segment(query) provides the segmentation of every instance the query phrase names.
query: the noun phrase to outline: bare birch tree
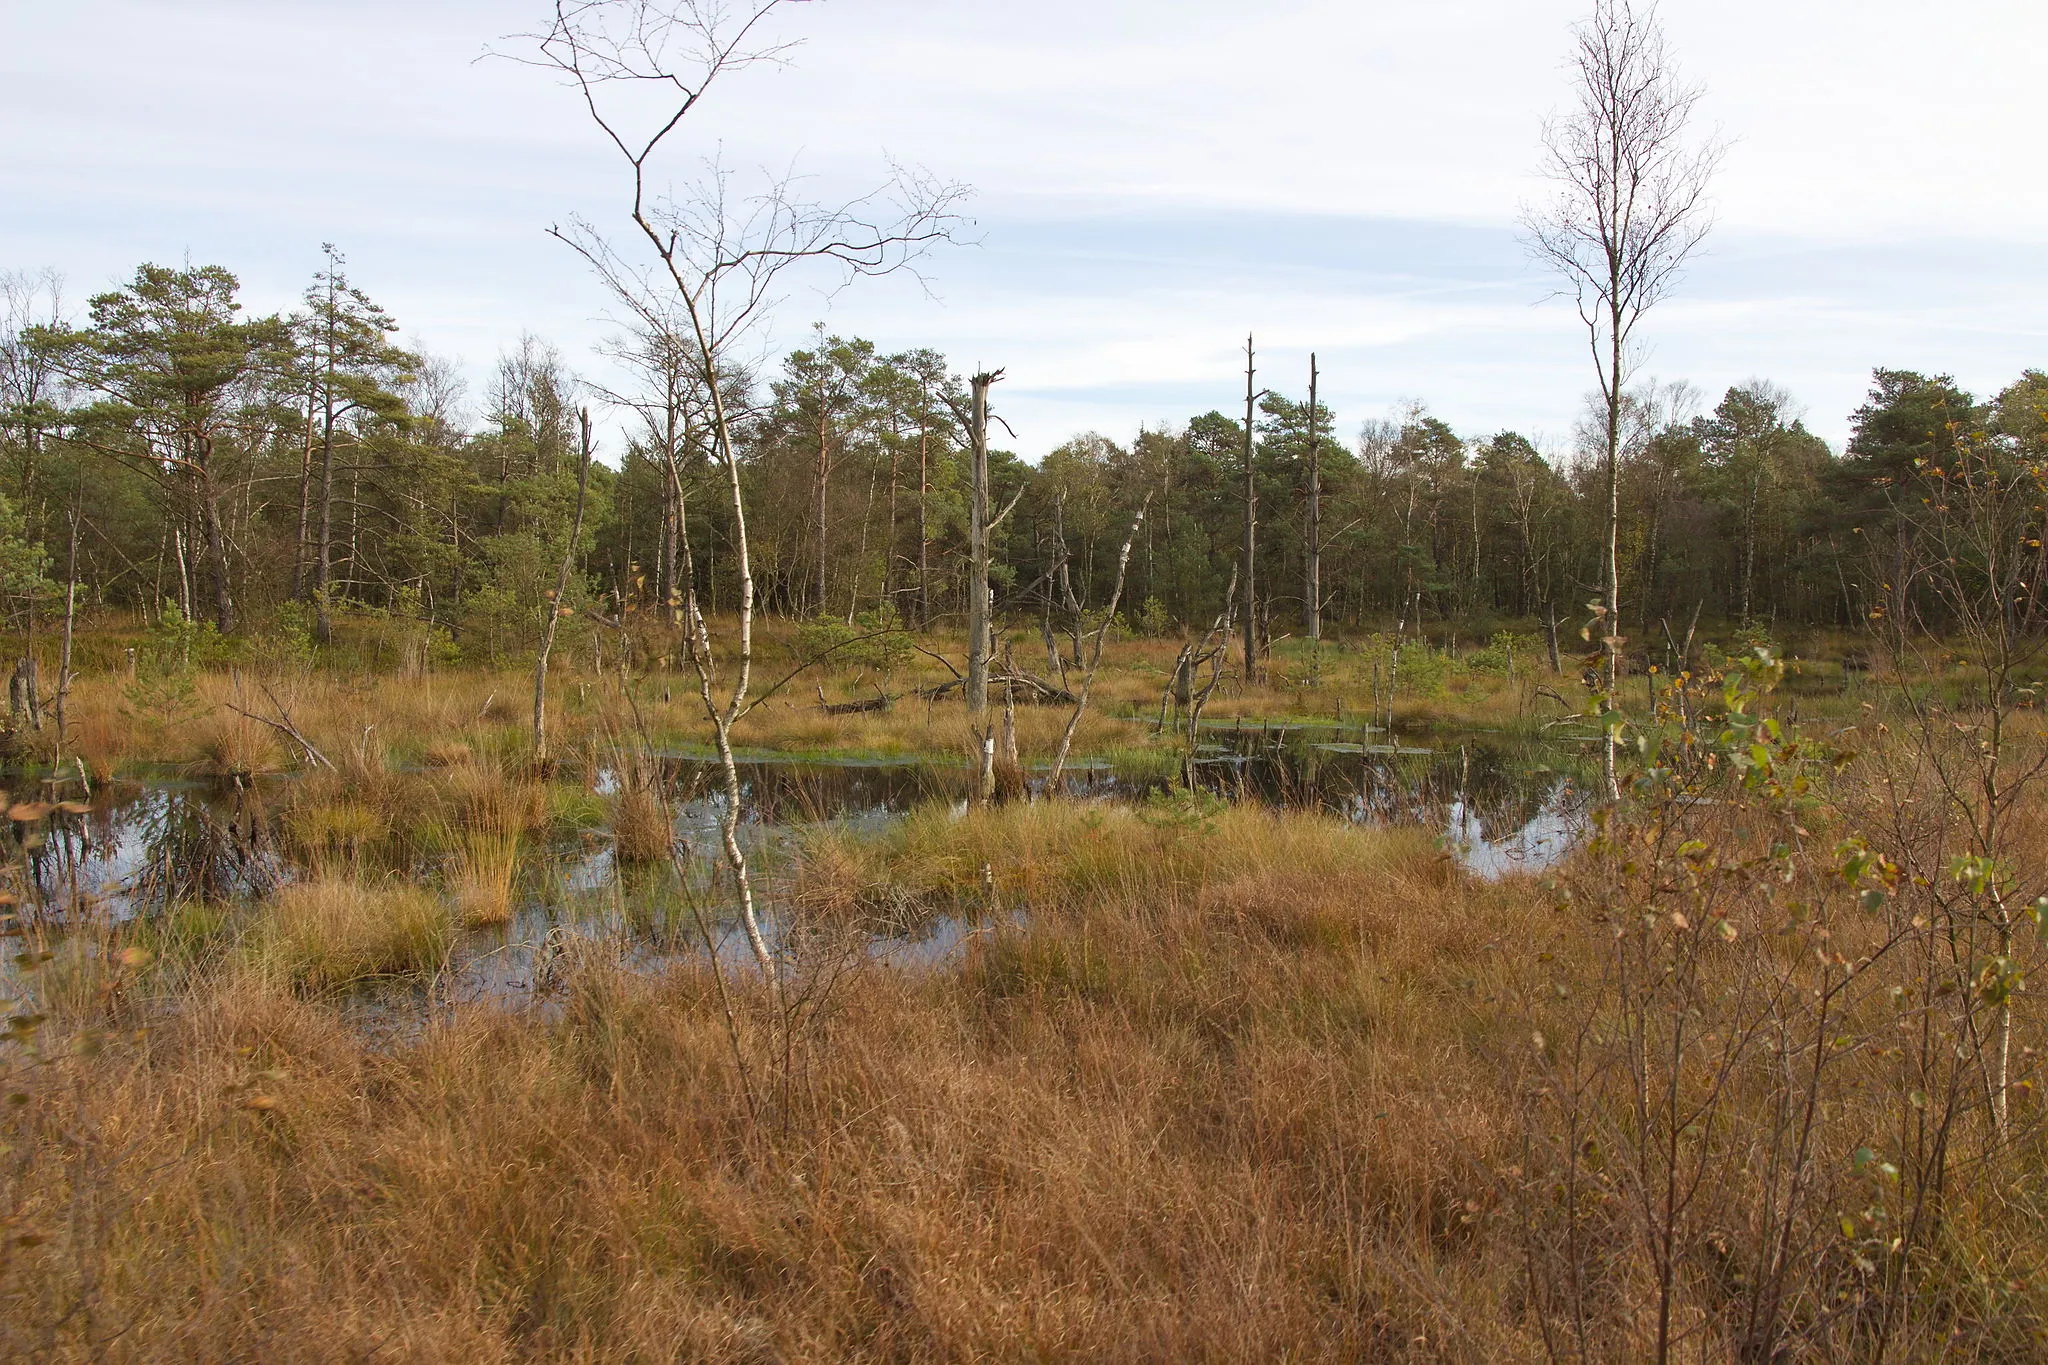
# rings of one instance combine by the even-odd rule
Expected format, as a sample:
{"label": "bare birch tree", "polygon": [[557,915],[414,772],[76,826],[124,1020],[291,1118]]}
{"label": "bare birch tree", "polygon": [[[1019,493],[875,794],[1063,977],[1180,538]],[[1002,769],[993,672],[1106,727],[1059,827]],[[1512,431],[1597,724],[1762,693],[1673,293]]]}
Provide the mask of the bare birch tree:
{"label": "bare birch tree", "polygon": [[[768,19],[786,0],[557,0],[543,30],[523,36],[515,59],[561,75],[623,166],[630,189],[626,213],[637,248],[619,246],[587,220],[550,229],[582,255],[616,296],[632,307],[675,312],[685,325],[708,404],[706,439],[730,509],[730,562],[738,591],[738,615],[729,632],[715,632],[699,600],[686,524],[682,527],[684,646],[715,741],[723,778],[721,842],[749,946],[770,984],[780,983],[776,958],[764,935],[739,834],[742,789],[731,736],[751,707],[756,593],[733,423],[719,378],[736,363],[738,349],[771,312],[784,273],[796,266],[823,266],[845,282],[907,268],[928,246],[950,239],[965,188],[899,166],[874,193],[830,206],[802,199],[793,176],[763,176],[750,192],[716,158],[701,158],[696,180],[669,189],[661,170],[713,86],[735,71],[784,59],[791,45],[763,37]],[[716,636],[726,634],[724,661]]]}
{"label": "bare birch tree", "polygon": [[1307,410],[1307,452],[1305,460],[1305,497],[1306,519],[1304,539],[1304,607],[1306,632],[1311,642],[1320,642],[1322,634],[1321,539],[1321,471],[1318,423],[1318,389],[1319,373],[1315,354],[1311,353]]}
{"label": "bare birch tree", "polygon": [[1626,388],[1635,356],[1631,344],[1641,318],[1667,295],[1712,225],[1706,191],[1724,150],[1718,140],[1696,140],[1689,130],[1702,89],[1683,80],[1671,62],[1653,3],[1596,0],[1591,16],[1576,27],[1569,64],[1577,88],[1575,107],[1545,124],[1542,173],[1557,186],[1551,200],[1523,211],[1524,239],[1532,255],[1563,278],[1563,291],[1573,297],[1595,359],[1603,415],[1606,494],[1605,584],[1598,615],[1606,661],[1604,773],[1611,796],[1618,796],[1615,722],[1623,643],[1619,596],[1619,462]]}

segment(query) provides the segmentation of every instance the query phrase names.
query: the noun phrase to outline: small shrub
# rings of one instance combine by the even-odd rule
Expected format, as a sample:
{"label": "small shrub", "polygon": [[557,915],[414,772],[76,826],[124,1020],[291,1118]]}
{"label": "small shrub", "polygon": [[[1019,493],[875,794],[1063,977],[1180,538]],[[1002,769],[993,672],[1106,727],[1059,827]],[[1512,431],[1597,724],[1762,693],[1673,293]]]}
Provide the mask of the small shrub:
{"label": "small shrub", "polygon": [[223,637],[211,622],[188,620],[176,604],[168,604],[156,623],[149,629],[140,656],[158,676],[217,667],[239,661],[243,652],[236,641]]}
{"label": "small shrub", "polygon": [[856,615],[851,626],[843,620],[821,616],[798,627],[795,644],[798,655],[805,659],[819,659],[829,668],[865,668],[887,673],[909,661],[915,651],[908,634],[902,630],[894,606]]}
{"label": "small shrub", "polygon": [[317,654],[314,633],[315,616],[311,607],[301,602],[286,602],[277,608],[266,631],[254,640],[251,651],[253,657],[267,665],[289,669],[302,669],[311,665]]}
{"label": "small shrub", "polygon": [[1130,627],[1136,635],[1147,638],[1160,638],[1172,632],[1174,623],[1165,605],[1156,597],[1149,597],[1141,607],[1129,613]]}
{"label": "small shrub", "polygon": [[1398,649],[1396,688],[1398,694],[1419,698],[1435,698],[1443,694],[1458,666],[1448,653],[1436,649],[1424,642],[1412,642],[1403,645]]}
{"label": "small shrub", "polygon": [[1462,663],[1472,672],[1513,678],[1526,672],[1531,662],[1537,657],[1538,646],[1534,636],[1525,637],[1506,630],[1494,633],[1486,645],[1467,654]]}

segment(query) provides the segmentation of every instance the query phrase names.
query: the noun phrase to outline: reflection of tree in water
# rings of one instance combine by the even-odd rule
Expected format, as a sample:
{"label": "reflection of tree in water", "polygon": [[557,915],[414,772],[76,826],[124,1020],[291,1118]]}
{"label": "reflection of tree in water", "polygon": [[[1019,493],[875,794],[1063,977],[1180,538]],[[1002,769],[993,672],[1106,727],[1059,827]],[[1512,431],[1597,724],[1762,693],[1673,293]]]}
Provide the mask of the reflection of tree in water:
{"label": "reflection of tree in water", "polygon": [[1225,731],[1219,737],[1231,751],[1196,765],[1197,783],[1218,794],[1283,807],[1332,811],[1360,824],[1437,824],[1456,803],[1497,831],[1525,826],[1542,815],[1561,778],[1571,777],[1582,756],[1545,744],[1483,741],[1443,745],[1430,752],[1375,753],[1371,743],[1248,731],[1241,736]]}
{"label": "reflection of tree in water", "polygon": [[[741,763],[742,822],[749,825],[789,825],[831,820],[856,820],[899,814],[934,796],[951,794],[941,771],[918,763],[858,764],[759,761]],[[717,773],[712,764],[676,759],[664,771],[671,801],[680,809],[685,832],[695,823],[693,808],[702,805],[706,819],[722,798],[711,779]]]}
{"label": "reflection of tree in water", "polygon": [[89,812],[56,811],[36,825],[12,824],[9,833],[12,854],[25,878],[24,892],[37,913],[74,918],[110,904],[117,915],[152,910],[180,900],[221,899],[268,892],[279,879],[280,865],[268,850],[262,808],[254,792],[227,786],[216,789],[178,785],[104,790]]}
{"label": "reflection of tree in water", "polygon": [[221,900],[267,895],[283,878],[283,865],[270,845],[263,805],[258,795],[238,783],[212,788],[164,789],[149,795],[129,808],[135,822],[130,837],[140,846],[139,866],[129,880],[130,903],[138,910],[157,909],[180,901]]}

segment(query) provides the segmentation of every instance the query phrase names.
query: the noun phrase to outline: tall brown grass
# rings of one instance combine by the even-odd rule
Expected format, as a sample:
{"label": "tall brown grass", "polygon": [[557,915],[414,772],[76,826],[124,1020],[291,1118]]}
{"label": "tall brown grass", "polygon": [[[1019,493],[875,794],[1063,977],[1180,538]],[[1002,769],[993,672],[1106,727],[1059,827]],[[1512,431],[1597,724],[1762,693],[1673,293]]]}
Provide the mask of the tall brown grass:
{"label": "tall brown grass", "polygon": [[[256,909],[241,941],[208,922],[171,977],[123,959],[121,930],[20,970],[53,974],[0,1050],[0,1355],[21,1359],[1128,1361],[1649,1359],[1662,1278],[1684,1359],[1872,1359],[1871,1303],[1906,1304],[1881,1359],[2033,1360],[2048,1332],[2042,1018],[2016,994],[2013,1119],[1989,1121],[1987,1072],[1961,1027],[1994,1021],[2002,979],[1959,970],[1983,895],[1955,891],[1944,791],[1910,753],[1872,779],[1851,768],[1803,806],[1747,806],[1723,789],[1670,822],[1618,819],[1555,877],[1476,883],[1419,832],[1361,831],[1324,818],[1162,800],[1137,809],[1060,804],[919,813],[876,839],[821,832],[803,850],[779,907],[823,946],[774,997],[745,973],[633,973],[605,954],[573,955],[545,1008],[422,1008],[393,1038],[316,988],[434,965],[454,919],[430,894],[329,872]],[[485,682],[453,704],[409,683],[390,727],[415,746],[434,727],[469,747],[402,792],[446,826],[458,877],[468,837],[527,839],[547,818],[546,792],[519,775],[516,731],[478,730]],[[1756,1351],[1744,1322],[1764,1242],[1793,1249],[1788,1333]],[[873,962],[846,928],[902,929],[908,916],[961,935],[954,955],[923,966]],[[794,708],[764,736],[915,743],[916,714],[904,706],[863,728]],[[1859,830],[1908,871],[1883,886],[1842,873],[1840,841]],[[1645,1195],[1674,1151],[1705,1173],[1676,1219]],[[1798,1070],[1823,1057],[1809,1150],[1784,1142]],[[1654,1026],[1693,1040],[1668,1090],[1636,1041]],[[1787,1165],[1814,1175],[1798,1217],[1772,1223]],[[2037,797],[2007,814],[2022,853],[2048,830]],[[1849,1008],[1816,1016],[1813,983],[1849,979]],[[2038,972],[2044,950],[2029,932],[2013,960]],[[1278,706],[1294,694],[1272,682],[1242,700]],[[334,692],[335,734],[362,704]],[[1135,662],[1122,681],[1133,701],[1151,684]],[[1741,1064],[1718,1079],[1711,1062],[1739,1043]],[[1932,1205],[1900,1192],[1938,1173]],[[354,775],[321,799],[361,801]],[[653,723],[687,731],[680,701]],[[479,862],[517,870],[501,844]]]}
{"label": "tall brown grass", "polygon": [[510,772],[502,763],[473,757],[448,769],[439,787],[449,807],[453,861],[448,878],[461,921],[472,926],[507,922],[515,906],[522,852],[531,833],[542,828],[549,818],[546,787]]}
{"label": "tall brown grass", "polygon": [[450,874],[450,888],[460,920],[467,925],[502,924],[510,919],[515,906],[523,841],[522,829],[492,819],[484,823],[463,825],[454,836],[454,862]]}
{"label": "tall brown grass", "polygon": [[[209,1358],[390,1359],[1365,1359],[1386,1351],[1496,1358],[1529,1353],[1531,1337],[1498,1307],[1515,1265],[1469,1218],[1490,1196],[1478,1159],[1501,1149],[1506,1133],[1484,1077],[1455,1067],[1469,1011],[1416,999],[1462,998],[1463,964],[1527,915],[1526,897],[1475,894],[1426,847],[1261,819],[1185,834],[1137,822],[1020,811],[921,834],[883,859],[1026,847],[1028,869],[1003,863],[1006,893],[1037,888],[1030,927],[992,930],[956,969],[907,973],[855,965],[805,1041],[807,1081],[765,1124],[749,1115],[709,978],[691,968],[654,980],[589,968],[570,982],[560,1018],[463,1011],[387,1053],[351,1033],[331,1007],[231,975],[141,1035],[108,1033],[97,1056],[64,1053],[6,1134],[34,1155],[12,1187],[23,1221],[57,1239],[0,1273],[16,1343],[51,1329],[65,1354],[88,1355],[97,1323],[123,1323],[120,1352]],[[120,1162],[72,1163],[47,1142],[86,1118]],[[1255,881],[1262,845],[1301,863],[1282,885]],[[63,1220],[81,1198],[99,1219]],[[1069,872],[1052,864],[1108,845]],[[84,1292],[95,1314],[64,1316]]]}
{"label": "tall brown grass", "polygon": [[[1531,1000],[1549,1015],[1600,1002],[1613,928],[1563,906],[1534,878],[1480,885],[1421,837],[1190,803],[1131,811],[1056,805],[916,818],[880,841],[820,835],[798,876],[798,902],[823,917],[871,914],[875,888],[909,887],[925,909],[978,923],[954,959],[928,968],[883,967],[856,954],[793,984],[810,994],[806,1028],[779,1034],[770,1000],[740,975],[718,986],[700,966],[638,976],[595,956],[572,967],[555,1011],[453,1010],[395,1046],[281,982],[341,979],[371,963],[253,975],[222,969],[166,1014],[147,1011],[145,991],[68,990],[76,1013],[9,1082],[31,1098],[0,1117],[14,1160],[0,1172],[17,1234],[49,1239],[0,1261],[0,1330],[17,1353],[48,1340],[47,1356],[446,1360],[1540,1360],[1553,1354],[1559,1287],[1529,1229],[1565,1206],[1528,1186],[1543,1070],[1531,1066]],[[1952,1192],[1948,1241],[1927,1248],[1921,1327],[1891,1358],[2018,1359],[2048,1317],[2048,1288],[2022,1270],[2044,1232],[2027,1189],[2030,1146]],[[1613,1359],[1643,1357],[1646,1256],[1620,1205],[1586,1205],[1599,1224],[1597,1292],[1583,1301]],[[1829,1125],[1882,1134],[1889,1060],[1852,1049]],[[1740,1297],[1701,1268],[1690,1342],[1708,1359],[1727,1357],[1713,1296]],[[1747,1208],[1755,1183],[1729,1178],[1710,1192],[1729,1219]],[[1625,1124],[1629,1098],[1591,1087],[1582,1097]],[[737,1071],[721,998],[733,1001],[746,1072]],[[1759,1118],[1775,1103],[1759,1076],[1741,1101]],[[1783,1359],[1845,1358],[1810,1346]]]}
{"label": "tall brown grass", "polygon": [[280,771],[287,761],[277,733],[265,725],[230,711],[215,710],[192,722],[188,729],[192,768],[204,775],[222,777],[247,777]]}
{"label": "tall brown grass", "polygon": [[634,781],[626,784],[612,799],[611,825],[617,855],[623,862],[644,864],[659,862],[669,857],[674,842],[668,812],[661,798],[646,782]]}

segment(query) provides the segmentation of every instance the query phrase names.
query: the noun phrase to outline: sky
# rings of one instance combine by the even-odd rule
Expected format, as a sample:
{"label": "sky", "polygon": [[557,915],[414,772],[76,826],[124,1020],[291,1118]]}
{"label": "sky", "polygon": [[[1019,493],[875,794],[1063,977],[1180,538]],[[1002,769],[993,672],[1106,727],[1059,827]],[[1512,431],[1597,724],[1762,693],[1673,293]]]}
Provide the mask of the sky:
{"label": "sky", "polygon": [[[966,369],[1003,367],[998,403],[1027,459],[1087,429],[1115,437],[1242,403],[1245,336],[1256,336],[1260,386],[1302,397],[1312,350],[1343,431],[1420,403],[1468,437],[1514,428],[1562,452],[1594,379],[1582,329],[1518,241],[1518,213],[1545,193],[1536,176],[1543,119],[1567,100],[1567,32],[1590,0],[806,0],[783,7],[772,35],[799,45],[715,90],[657,175],[682,183],[712,153],[741,173],[796,171],[821,199],[860,193],[897,161],[972,187],[971,227],[904,276],[828,290],[823,279],[792,279],[751,349],[768,368],[818,322],[891,351],[929,345]],[[599,383],[616,383],[601,346],[616,330],[602,288],[547,228],[579,217],[623,236],[627,180],[573,95],[543,72],[500,57],[546,17],[543,0],[0,0],[0,269],[57,269],[75,308],[146,261],[229,266],[254,313],[291,308],[332,240],[346,253],[350,275],[402,323],[407,341],[456,360],[478,390],[499,353],[530,331]],[[1791,391],[1815,431],[1839,445],[1876,365],[1947,373],[1985,393],[2048,361],[2048,180],[2035,173],[2034,134],[2047,104],[2033,58],[2048,47],[2048,5],[1963,0],[1665,0],[1660,17],[1684,73],[1704,86],[1700,131],[1727,141],[1706,250],[1642,327],[1642,374],[1691,384],[1711,402],[1729,385],[1763,377]]]}

